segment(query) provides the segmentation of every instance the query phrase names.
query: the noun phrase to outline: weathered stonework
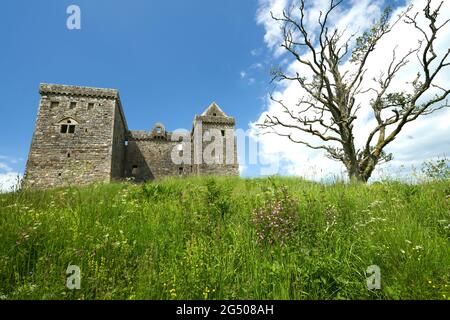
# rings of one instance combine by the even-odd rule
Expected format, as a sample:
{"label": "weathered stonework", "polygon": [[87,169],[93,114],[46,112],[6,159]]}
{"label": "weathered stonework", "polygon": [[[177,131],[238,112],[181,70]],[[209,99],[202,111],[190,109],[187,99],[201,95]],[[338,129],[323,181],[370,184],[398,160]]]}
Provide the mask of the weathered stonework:
{"label": "weathered stonework", "polygon": [[[45,188],[66,185],[78,185],[96,182],[107,182],[129,178],[139,181],[144,181],[169,176],[200,174],[217,175],[238,175],[236,140],[234,136],[235,122],[234,118],[228,116],[213,102],[201,116],[195,116],[192,130],[182,134],[167,132],[162,124],[157,123],[151,131],[130,131],[127,126],[118,90],[47,84],[41,84],[39,108],[24,178],[24,187],[37,188]],[[179,153],[189,159],[180,163],[174,162],[173,155]],[[212,152],[212,161],[208,155],[213,142],[221,147]],[[216,136],[209,142],[208,136],[212,134]],[[228,158],[225,151],[228,146]],[[221,148],[224,152],[217,152]]]}

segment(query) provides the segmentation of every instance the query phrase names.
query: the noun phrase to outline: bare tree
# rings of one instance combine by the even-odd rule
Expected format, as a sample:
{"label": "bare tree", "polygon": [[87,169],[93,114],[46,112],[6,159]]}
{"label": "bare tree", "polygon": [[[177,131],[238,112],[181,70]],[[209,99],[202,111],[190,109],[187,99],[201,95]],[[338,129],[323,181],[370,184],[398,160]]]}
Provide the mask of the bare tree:
{"label": "bare tree", "polygon": [[[317,31],[310,34],[306,27],[305,18],[305,0],[301,1],[277,18],[271,13],[274,20],[282,25],[283,41],[281,45],[303,68],[302,73],[289,74],[278,68],[273,71],[273,80],[282,81],[295,81],[305,94],[292,108],[282,100],[274,98],[271,94],[271,99],[280,105],[287,118],[268,113],[264,122],[257,125],[263,128],[264,133],[272,132],[313,149],[324,149],[329,158],[340,161],[345,165],[350,179],[367,182],[377,165],[391,160],[393,155],[384,153],[385,147],[394,140],[406,124],[438,110],[449,106],[446,98],[450,91],[435,84],[435,77],[448,66],[449,49],[439,58],[434,48],[437,35],[449,20],[437,24],[437,19],[440,13],[443,1],[433,10],[429,0],[423,11],[428,26],[421,26],[418,22],[418,13],[412,14],[414,8],[410,7],[391,21],[391,9],[386,9],[374,26],[358,37],[354,34],[346,37],[345,31],[329,27],[330,17],[342,1],[330,0],[329,10],[320,13]],[[374,79],[366,79],[367,70],[370,66],[368,60],[383,37],[387,34],[401,21],[408,23],[420,32],[422,39],[404,54],[397,56],[397,49],[393,50],[388,68]],[[372,94],[372,98],[369,103],[377,124],[370,132],[364,145],[357,149],[354,142],[354,122],[362,106],[356,102],[359,95]],[[409,91],[392,92],[392,81],[401,69],[409,63],[411,58],[417,58],[417,75],[410,83]],[[323,143],[317,145],[295,137],[298,132],[310,134]],[[350,63],[353,67],[351,72],[343,68],[344,63]]]}

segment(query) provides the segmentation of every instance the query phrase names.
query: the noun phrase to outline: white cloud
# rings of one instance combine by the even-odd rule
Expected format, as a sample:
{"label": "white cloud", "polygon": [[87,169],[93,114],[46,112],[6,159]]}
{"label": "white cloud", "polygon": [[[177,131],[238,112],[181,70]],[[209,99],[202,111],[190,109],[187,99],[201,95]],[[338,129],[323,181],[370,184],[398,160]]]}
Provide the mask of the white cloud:
{"label": "white cloud", "polygon": [[261,69],[263,68],[263,64],[261,63],[256,63],[252,64],[249,68],[250,69]]}
{"label": "white cloud", "polygon": [[6,172],[12,171],[12,168],[5,163],[0,162],[0,171],[8,171]]}
{"label": "white cloud", "polygon": [[[350,0],[349,3],[351,10],[346,10],[340,9],[344,6],[337,7],[330,18],[330,23],[342,30],[346,27],[349,34],[363,30],[371,26],[375,18],[380,16],[383,0]],[[280,46],[282,38],[281,24],[273,19],[271,13],[277,18],[283,17],[283,11],[288,11],[292,6],[292,1],[286,0],[259,0],[259,8],[257,12],[256,19],[258,25],[262,25],[265,29],[264,41],[269,49],[273,50],[276,57],[283,55],[286,51]],[[325,12],[328,8],[330,4],[330,0],[316,0],[314,1],[306,1],[305,8],[305,25],[307,29],[311,31],[309,36],[313,37],[314,31],[318,30],[319,26],[317,22],[321,12]],[[316,39],[312,38],[313,42]]]}
{"label": "white cloud", "polygon": [[17,172],[9,172],[5,173],[0,173],[0,193],[9,192],[13,191],[17,185],[18,178],[18,176],[20,180],[23,177]]}
{"label": "white cloud", "polygon": [[259,56],[261,54],[262,50],[261,48],[255,48],[257,49],[252,49],[250,52],[251,55],[254,56]]}
{"label": "white cloud", "polygon": [[247,83],[250,85],[253,85],[256,81],[257,80],[253,77],[249,77],[246,71],[241,71],[240,74],[241,79],[247,79]]}
{"label": "white cloud", "polygon": [[9,156],[0,155],[0,160],[3,160],[0,163],[0,193],[13,191],[17,186],[18,176],[20,180],[22,178],[22,174],[14,170],[11,166],[23,161],[22,157],[17,159]]}
{"label": "white cloud", "polygon": [[[429,116],[425,116],[412,123],[407,124],[396,140],[386,147],[386,152],[393,152],[394,156],[393,167],[404,165],[418,165],[424,160],[443,155],[450,156],[450,109],[446,109]],[[289,174],[301,175],[312,179],[321,179],[331,175],[343,175],[343,167],[340,163],[327,159],[322,151],[313,150],[301,145],[290,142],[287,138],[274,135],[265,135],[260,137],[260,150],[267,161],[277,161],[281,158],[282,170]],[[419,40],[419,34],[412,26],[401,23],[381,42],[368,63],[370,69],[365,79],[370,79],[379,74],[381,70],[386,70],[392,56],[392,50],[397,46],[397,55],[399,56]],[[379,16],[383,9],[383,1],[351,0],[351,8],[338,10],[331,22],[340,29],[346,28],[348,33],[360,32],[370,26]],[[281,37],[279,26],[272,20],[268,11],[281,12],[288,4],[286,0],[260,0],[260,7],[257,14],[257,23],[264,25],[266,32],[264,38],[266,45],[273,50],[274,57],[279,57],[282,53],[276,48],[280,41]],[[359,101],[363,107],[358,114],[358,118],[355,122],[355,142],[357,146],[361,146],[374,125],[369,105],[370,95],[361,96]],[[297,84],[291,82],[280,86],[273,94],[289,105],[294,106],[302,94]],[[391,89],[396,90],[409,86],[406,82],[412,80],[417,72],[417,61],[414,61],[399,73]],[[329,4],[329,0],[319,0],[312,3],[311,7],[307,9],[307,28],[316,28],[319,11],[324,9]],[[279,105],[267,99],[265,110],[251,126],[256,131],[255,124],[263,122],[266,113],[284,116]],[[436,51],[441,54],[450,47],[450,25],[446,29],[442,30],[437,40]],[[450,74],[447,68],[436,81],[444,87],[450,83]],[[445,1],[441,11],[441,19],[450,18],[450,1]],[[421,15],[426,0],[412,0],[416,11]],[[304,70],[297,63],[293,62],[287,68],[291,70]],[[317,142],[309,136],[297,135],[312,143]],[[396,9],[392,16],[393,18],[407,6]],[[343,68],[349,68],[348,62]],[[375,171],[374,178],[379,174]]]}
{"label": "white cloud", "polygon": [[270,49],[274,49],[276,50],[276,54],[280,55],[284,52],[278,48],[274,48],[279,45],[281,38],[280,28],[280,24],[274,22],[271,16],[271,12],[276,16],[280,16],[288,4],[288,0],[259,0],[259,8],[257,12],[256,19],[257,23],[264,26],[265,30],[264,40],[266,44]]}

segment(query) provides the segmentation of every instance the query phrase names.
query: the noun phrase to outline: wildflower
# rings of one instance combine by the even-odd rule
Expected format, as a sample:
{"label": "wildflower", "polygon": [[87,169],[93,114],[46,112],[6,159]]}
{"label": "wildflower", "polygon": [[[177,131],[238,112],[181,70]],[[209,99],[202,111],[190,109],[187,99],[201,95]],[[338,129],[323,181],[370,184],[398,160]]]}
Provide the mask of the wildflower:
{"label": "wildflower", "polygon": [[253,210],[251,220],[256,228],[257,242],[260,243],[265,242],[271,245],[277,243],[284,244],[283,239],[291,236],[295,230],[297,223],[296,224],[297,215],[296,208],[297,202],[288,195],[286,188],[279,188],[275,187],[275,194],[265,201],[264,205]]}
{"label": "wildflower", "polygon": [[402,254],[405,254],[405,251],[404,250],[400,250]]}
{"label": "wildflower", "polygon": [[207,299],[210,292],[209,288],[207,287],[206,287],[203,292],[203,295],[205,299]]}

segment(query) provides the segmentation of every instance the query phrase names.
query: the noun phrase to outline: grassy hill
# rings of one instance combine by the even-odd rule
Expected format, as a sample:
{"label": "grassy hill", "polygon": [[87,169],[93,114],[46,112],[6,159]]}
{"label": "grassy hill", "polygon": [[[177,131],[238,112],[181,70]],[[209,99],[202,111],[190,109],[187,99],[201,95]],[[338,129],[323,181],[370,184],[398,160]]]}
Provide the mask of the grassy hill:
{"label": "grassy hill", "polygon": [[[450,200],[445,197],[450,194],[450,181],[411,185],[392,182],[369,185],[323,185],[292,178],[251,179],[225,178],[186,178],[139,185],[128,183],[65,188],[45,191],[26,191],[0,195],[0,299],[450,299]],[[371,265],[378,265],[381,271],[381,290],[368,291],[366,283],[366,269]],[[81,290],[66,289],[66,269],[71,264],[81,268]]]}

